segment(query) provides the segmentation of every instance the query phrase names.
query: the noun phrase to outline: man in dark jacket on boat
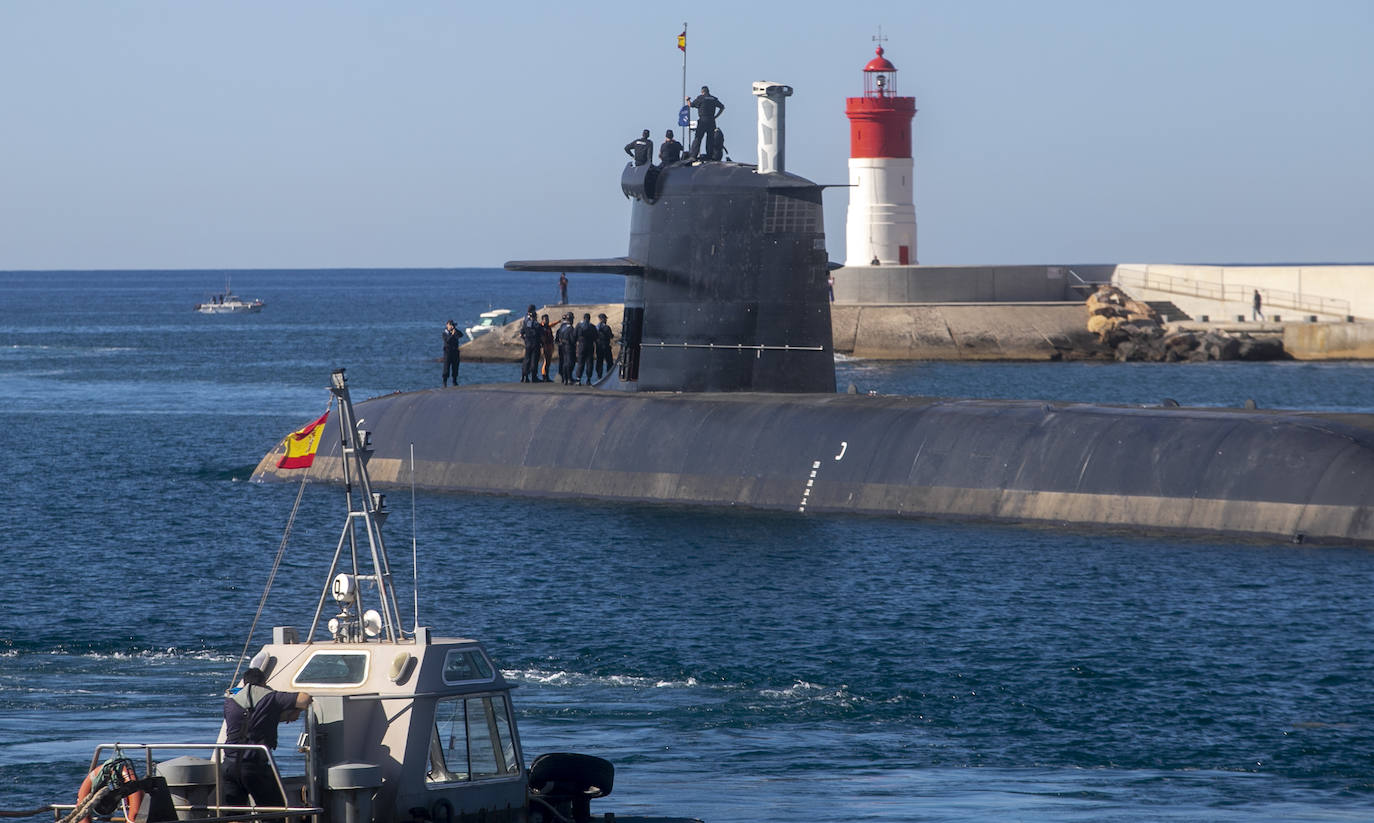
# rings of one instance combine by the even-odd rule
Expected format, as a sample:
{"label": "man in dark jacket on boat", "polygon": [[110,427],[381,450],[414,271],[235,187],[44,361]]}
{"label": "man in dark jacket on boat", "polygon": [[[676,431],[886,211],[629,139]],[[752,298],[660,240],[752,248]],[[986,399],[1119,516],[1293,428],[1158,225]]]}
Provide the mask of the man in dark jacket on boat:
{"label": "man in dark jacket on boat", "polygon": [[[307,692],[278,692],[268,687],[263,671],[250,667],[243,675],[243,685],[224,699],[225,742],[232,744],[253,744],[275,749],[278,742],[278,723],[295,721],[313,699]],[[285,802],[265,753],[260,750],[234,750],[226,753],[224,799],[227,805],[246,806],[250,795],[254,804],[260,806],[284,806]]]}
{"label": "man in dark jacket on boat", "polygon": [[576,326],[577,344],[577,360],[576,383],[581,386],[585,374],[586,384],[591,386],[596,344],[598,337],[596,326],[591,322],[590,313],[584,313],[584,319]]}
{"label": "man in dark jacket on boat", "polygon": [[459,351],[461,339],[464,335],[463,331],[457,328],[454,320],[450,319],[443,332],[443,355],[444,359],[443,376],[443,385],[447,386],[451,371],[453,384],[456,388],[458,384],[458,374],[460,355]]}
{"label": "man in dark jacket on boat", "polygon": [[650,163],[652,156],[653,147],[649,130],[644,129],[641,137],[628,143],[624,148],[625,152],[632,157],[635,166],[642,166]]}

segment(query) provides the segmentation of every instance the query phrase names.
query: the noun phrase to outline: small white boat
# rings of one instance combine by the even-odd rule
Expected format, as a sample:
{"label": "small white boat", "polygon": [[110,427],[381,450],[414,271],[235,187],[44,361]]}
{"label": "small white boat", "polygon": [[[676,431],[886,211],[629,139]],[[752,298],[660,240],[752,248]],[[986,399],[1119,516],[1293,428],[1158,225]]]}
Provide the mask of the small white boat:
{"label": "small white boat", "polygon": [[466,332],[470,340],[493,330],[510,322],[512,311],[508,309],[494,309],[479,314],[480,320],[478,324],[466,328]]}
{"label": "small white boat", "polygon": [[258,299],[246,300],[232,293],[229,282],[227,279],[225,290],[221,293],[213,295],[205,302],[196,304],[195,308],[196,312],[212,314],[255,313],[260,312],[265,305],[264,301]]}

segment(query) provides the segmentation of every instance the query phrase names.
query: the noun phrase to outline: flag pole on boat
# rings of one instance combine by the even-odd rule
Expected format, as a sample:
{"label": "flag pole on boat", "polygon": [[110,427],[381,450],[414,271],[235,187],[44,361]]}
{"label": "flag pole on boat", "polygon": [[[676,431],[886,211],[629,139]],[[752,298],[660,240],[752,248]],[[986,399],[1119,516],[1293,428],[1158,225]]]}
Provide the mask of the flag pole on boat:
{"label": "flag pole on boat", "polygon": [[411,486],[412,508],[412,561],[414,608],[414,620],[413,629],[418,631],[419,617],[418,584],[418,559],[416,533],[415,471],[414,445],[412,440],[410,447]]}

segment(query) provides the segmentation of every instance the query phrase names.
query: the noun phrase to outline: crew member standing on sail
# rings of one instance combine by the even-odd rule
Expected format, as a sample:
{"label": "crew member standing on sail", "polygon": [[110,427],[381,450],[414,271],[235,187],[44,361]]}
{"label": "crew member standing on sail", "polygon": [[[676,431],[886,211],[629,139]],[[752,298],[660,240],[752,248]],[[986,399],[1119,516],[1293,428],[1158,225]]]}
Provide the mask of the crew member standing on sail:
{"label": "crew member standing on sail", "polygon": [[642,130],[642,136],[628,143],[624,148],[625,152],[632,157],[635,166],[641,166],[649,164],[652,157],[653,146],[649,130]]}
{"label": "crew member standing on sail", "polygon": [[674,132],[671,129],[666,131],[665,138],[659,150],[659,155],[660,163],[665,166],[679,161],[682,155],[683,147],[675,138]]}
{"label": "crew member standing on sail", "polygon": [[[295,721],[313,699],[307,692],[280,692],[267,687],[264,673],[258,668],[249,668],[243,675],[243,686],[224,700],[225,740],[231,744],[254,744],[276,749],[278,741],[278,723]],[[233,750],[226,753],[225,790],[224,800],[228,805],[239,806],[247,805],[250,794],[254,805],[284,807],[285,800],[278,787],[276,778],[265,753],[260,750]]]}
{"label": "crew member standing on sail", "polygon": [[456,327],[455,321],[450,318],[443,332],[443,354],[444,358],[443,377],[443,385],[447,386],[451,371],[453,384],[457,388],[460,356],[459,352],[461,339],[464,333]]}
{"label": "crew member standing on sail", "polygon": [[711,95],[707,86],[702,86],[700,95],[693,100],[688,101],[690,106],[698,110],[698,120],[696,129],[688,156],[694,158],[698,156],[703,139],[710,136],[716,126],[716,117],[724,112],[725,107],[718,99]]}

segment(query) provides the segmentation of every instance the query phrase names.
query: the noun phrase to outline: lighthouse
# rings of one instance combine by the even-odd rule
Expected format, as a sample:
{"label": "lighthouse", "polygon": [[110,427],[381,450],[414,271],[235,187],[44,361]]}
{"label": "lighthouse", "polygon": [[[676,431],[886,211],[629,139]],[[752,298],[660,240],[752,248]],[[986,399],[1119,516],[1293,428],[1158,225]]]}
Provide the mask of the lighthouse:
{"label": "lighthouse", "polygon": [[864,95],[846,99],[846,114],[850,122],[851,150],[849,161],[850,198],[846,223],[846,267],[877,265],[913,265],[917,263],[915,211],[913,201],[913,169],[911,124],[916,111],[914,98],[897,96],[894,79],[897,69],[884,55],[884,48],[878,45],[875,57],[864,66]]}

